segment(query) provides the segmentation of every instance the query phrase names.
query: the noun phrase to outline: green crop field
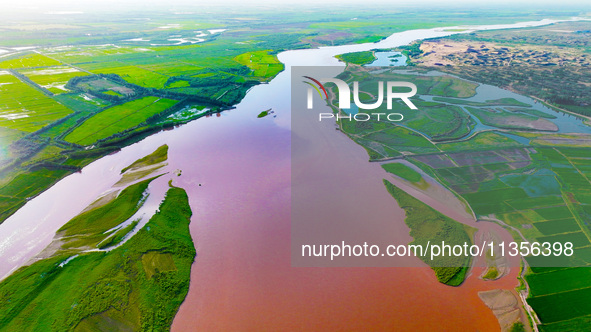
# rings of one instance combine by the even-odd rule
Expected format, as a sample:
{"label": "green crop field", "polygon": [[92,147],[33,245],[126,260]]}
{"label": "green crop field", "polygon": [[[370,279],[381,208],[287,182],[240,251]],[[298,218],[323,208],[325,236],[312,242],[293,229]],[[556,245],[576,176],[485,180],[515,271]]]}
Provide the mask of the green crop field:
{"label": "green crop field", "polygon": [[572,216],[570,211],[568,207],[566,206],[558,206],[554,207],[540,208],[535,210],[538,214],[544,218],[544,219],[549,220],[561,219],[566,217],[570,217]]}
{"label": "green crop field", "polygon": [[89,75],[86,73],[67,66],[59,66],[57,67],[51,67],[34,70],[23,70],[19,72],[24,75],[40,86],[55,94],[66,93],[70,91],[63,87],[74,77]]}
{"label": "green crop field", "polygon": [[169,77],[158,73],[135,66],[122,65],[117,67],[101,67],[100,69],[96,69],[91,65],[80,64],[80,67],[95,73],[108,74],[116,74],[118,75],[130,83],[145,87],[155,88],[160,89],[164,87]]}
{"label": "green crop field", "polygon": [[166,62],[162,63],[154,64],[139,65],[141,68],[159,73],[163,75],[170,76],[181,76],[186,75],[190,76],[204,69],[204,68],[193,64],[181,62]]}
{"label": "green crop field", "polygon": [[127,103],[109,108],[93,116],[87,120],[65,137],[66,141],[82,145],[88,145],[93,143],[100,139],[106,138],[130,128],[132,128],[142,123],[153,115],[158,114],[176,104],[178,101],[153,97],[145,97]]}
{"label": "green crop field", "polygon": [[558,293],[573,290],[591,287],[591,268],[571,268],[567,269],[563,269],[537,274],[529,274],[526,278],[532,290],[532,297],[540,296]]}
{"label": "green crop field", "polygon": [[0,63],[0,69],[12,69],[29,68],[42,67],[57,66],[62,64],[60,62],[48,57],[41,54],[33,53],[14,59],[2,61]]}
{"label": "green crop field", "polygon": [[548,242],[553,243],[557,242],[564,243],[569,242],[573,243],[574,249],[591,245],[591,243],[587,236],[584,232],[579,230],[578,232],[569,233],[553,235],[549,236],[539,237],[538,240],[542,242]]}
{"label": "green crop field", "polygon": [[430,102],[419,101],[413,102],[419,111],[405,112],[405,120],[404,124],[410,128],[420,131],[435,141],[445,141],[458,139],[467,136],[473,127],[473,123],[468,114],[459,107]]}
{"label": "green crop field", "polygon": [[0,127],[4,127],[18,130],[26,132],[33,132],[42,128],[48,124],[62,118],[72,112],[71,110],[45,95],[36,89],[22,82],[17,78],[5,72],[0,71]]}
{"label": "green crop field", "polygon": [[445,151],[460,151],[480,149],[494,148],[505,147],[512,147],[521,145],[517,142],[500,134],[493,132],[479,132],[477,135],[470,139],[465,141],[441,144],[438,145],[439,148]]}
{"label": "green crop field", "polygon": [[406,165],[398,163],[388,163],[381,166],[388,172],[394,174],[402,178],[411,182],[418,182],[423,178],[418,172]]}
{"label": "green crop field", "polygon": [[560,205],[564,204],[564,199],[560,196],[545,196],[541,197],[531,197],[512,200],[512,201],[507,203],[516,210],[525,210],[540,207],[546,207],[551,206]]}
{"label": "green crop field", "polygon": [[566,218],[568,219],[552,220],[553,221],[538,222],[533,224],[541,233],[545,235],[549,235],[563,233],[578,231],[580,227],[573,218]]}
{"label": "green crop field", "polygon": [[544,323],[550,323],[567,320],[578,317],[586,313],[591,312],[591,301],[588,300],[591,295],[591,288],[583,288],[585,289],[575,290],[548,295],[530,298],[528,301],[534,308],[538,316]]}
{"label": "green crop field", "polygon": [[270,78],[276,76],[279,72],[283,70],[283,64],[279,62],[275,55],[270,55],[268,50],[264,51],[250,52],[242,54],[235,57],[234,60],[243,65],[246,66],[252,70],[252,75],[257,77]]}

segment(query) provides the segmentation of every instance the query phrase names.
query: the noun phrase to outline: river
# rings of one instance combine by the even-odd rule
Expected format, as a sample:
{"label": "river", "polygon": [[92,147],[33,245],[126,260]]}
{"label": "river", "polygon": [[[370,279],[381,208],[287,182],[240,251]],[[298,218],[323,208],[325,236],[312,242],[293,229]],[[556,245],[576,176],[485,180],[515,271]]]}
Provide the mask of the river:
{"label": "river", "polygon": [[[404,45],[414,40],[453,34],[448,28],[413,30],[395,34],[375,44],[360,44],[281,52],[278,58],[287,68],[269,83],[254,87],[236,108],[213,117],[203,118],[168,131],[160,132],[90,164],[79,173],[72,174],[29,202],[0,226],[0,277],[26,263],[48,245],[57,230],[100,195],[108,191],[118,180],[121,169],[165,143],[169,145],[169,164],[164,171],[182,170],[182,176],[166,175],[188,192],[193,213],[190,227],[198,255],[192,268],[190,291],[173,324],[173,330],[274,330],[377,329],[418,330],[449,329],[491,331],[498,330],[498,324],[492,313],[478,298],[477,291],[498,288],[513,289],[516,285],[517,268],[509,275],[495,282],[482,282],[475,273],[459,288],[447,287],[437,282],[429,267],[402,268],[291,268],[290,224],[291,202],[291,170],[300,167],[308,168],[303,180],[312,183],[337,161],[342,168],[333,171],[328,179],[340,189],[346,181],[348,192],[359,190],[373,199],[368,212],[391,219],[391,231],[402,240],[410,240],[403,218],[403,212],[385,190],[381,180],[385,175],[377,163],[367,163],[367,152],[330,126],[317,133],[320,148],[307,151],[304,157],[292,162],[290,119],[290,70],[291,66],[341,65],[333,56],[343,53]],[[516,24],[472,27],[476,29],[513,28],[549,24],[552,20]],[[370,174],[364,181],[352,179],[343,173],[345,168],[366,171]],[[277,117],[256,118],[257,113],[271,108]],[[305,161],[316,160],[313,168]],[[346,201],[339,206],[347,211]]]}

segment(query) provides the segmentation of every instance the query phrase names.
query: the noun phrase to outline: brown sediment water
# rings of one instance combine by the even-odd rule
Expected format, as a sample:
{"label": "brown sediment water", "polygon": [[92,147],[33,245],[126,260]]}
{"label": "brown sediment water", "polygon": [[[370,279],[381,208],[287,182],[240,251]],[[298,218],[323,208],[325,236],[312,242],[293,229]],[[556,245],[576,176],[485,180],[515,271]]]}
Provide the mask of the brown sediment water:
{"label": "brown sediment water", "polygon": [[[329,184],[348,183],[347,192],[358,192],[373,198],[368,206],[377,220],[391,219],[388,232],[375,235],[368,226],[367,235],[400,243],[409,240],[408,231],[403,221],[403,213],[381,183],[384,174],[379,165],[367,163],[366,152],[342,134],[332,129],[320,133],[326,145],[343,148],[309,152],[318,167],[306,162],[292,165],[289,99],[289,65],[336,65],[335,54],[401,45],[417,39],[453,34],[440,28],[396,34],[377,44],[363,44],[313,50],[288,51],[279,55],[288,68],[270,83],[254,87],[236,109],[215,117],[198,120],[170,131],[160,132],[86,167],[81,173],[71,175],[31,201],[0,226],[0,277],[25,264],[49,243],[56,230],[119,180],[119,171],[137,159],[150,153],[163,144],[169,144],[169,165],[162,171],[169,171],[174,184],[187,190],[193,214],[190,227],[197,251],[197,257],[193,265],[189,292],[173,323],[173,331],[234,330],[317,330],[336,329],[359,330],[463,330],[495,331],[500,328],[492,313],[477,296],[478,291],[500,288],[509,289],[516,287],[517,268],[499,280],[486,282],[476,278],[483,270],[475,267],[471,277],[460,287],[454,288],[439,284],[429,267],[388,268],[296,268],[291,266],[291,173],[294,167],[307,167],[303,184],[312,184],[325,175]],[[320,166],[330,160],[339,161],[336,165],[367,171],[365,178],[350,177],[344,169],[328,171]],[[356,211],[344,209],[330,218],[354,218]],[[271,106],[275,114],[260,119],[255,116]],[[182,169],[182,176],[172,176],[175,169]],[[521,25],[493,26],[495,28],[527,26]],[[478,228],[496,226],[493,224],[478,224]],[[541,21],[530,25],[552,23]]]}
{"label": "brown sediment water", "polygon": [[[188,190],[194,214],[191,228],[198,255],[192,270],[189,295],[179,311],[172,326],[173,331],[234,330],[392,330],[407,331],[445,330],[464,331],[499,331],[499,325],[491,310],[478,298],[478,292],[497,288],[512,289],[517,285],[517,269],[512,269],[508,275],[496,281],[484,281],[478,278],[483,268],[474,268],[472,275],[460,288],[449,287],[438,282],[432,270],[415,258],[413,264],[422,267],[330,267],[292,267],[291,195],[303,190],[307,214],[327,219],[337,227],[339,223],[356,223],[369,243],[407,243],[411,241],[404,219],[404,213],[385,189],[381,179],[388,176],[377,163],[369,163],[366,151],[334,128],[334,123],[310,121],[304,136],[315,144],[298,144],[307,151],[289,151],[289,131],[278,127],[268,128],[257,136],[225,135],[213,144],[203,144],[209,158],[201,161],[198,155],[186,155],[187,147],[180,148],[178,157],[192,160],[193,168],[185,171],[178,183]],[[500,228],[493,224],[476,223],[468,214],[449,208],[426,195],[420,199],[468,225]],[[359,233],[340,233],[335,229],[334,241],[359,238]],[[196,182],[184,183],[182,179],[198,179],[203,182],[200,188]],[[176,158],[175,149],[171,149],[171,161]],[[362,205],[356,204],[360,198],[367,197]],[[313,211],[319,204],[324,208]]]}
{"label": "brown sediment water", "polygon": [[[196,154],[194,169],[184,171],[178,183],[188,190],[194,212],[191,227],[198,253],[192,272],[189,294],[174,321],[173,331],[243,330],[375,330],[424,331],[430,330],[481,331],[499,331],[497,319],[478,297],[478,291],[500,288],[511,289],[516,286],[517,269],[498,281],[486,282],[476,278],[483,270],[477,268],[463,286],[454,288],[440,284],[427,266],[411,268],[299,268],[291,266],[289,154],[285,148],[280,129],[275,136],[268,132],[260,137],[247,139],[241,143],[241,137],[227,138],[208,146],[214,157],[202,162]],[[408,231],[403,221],[404,214],[385,190],[379,175],[363,179],[368,182],[343,181],[341,170],[332,168],[333,174],[340,174],[341,186],[337,188],[329,181],[319,188],[343,189],[348,192],[353,185],[362,194],[369,194],[380,209],[373,212],[373,216],[391,218],[390,234],[385,235],[393,242],[409,240]],[[324,143],[340,145],[343,149],[321,149],[322,160],[348,161],[348,171],[363,171],[380,166],[368,163],[365,151],[333,128],[326,136],[334,139]],[[332,212],[334,220],[348,219],[347,201],[341,201],[343,210]],[[221,170],[218,162],[233,158],[234,163],[225,163]],[[232,142],[233,149],[219,149],[221,145]],[[179,149],[179,158],[192,158],[182,154],[184,149]],[[248,149],[263,144],[267,149]],[[196,179],[198,182],[186,183],[182,179]],[[171,159],[175,158],[176,151],[171,150]],[[315,174],[305,173],[314,179]],[[319,196],[328,193],[321,190]],[[278,158],[278,151],[284,158]],[[293,164],[295,168],[303,165]]]}

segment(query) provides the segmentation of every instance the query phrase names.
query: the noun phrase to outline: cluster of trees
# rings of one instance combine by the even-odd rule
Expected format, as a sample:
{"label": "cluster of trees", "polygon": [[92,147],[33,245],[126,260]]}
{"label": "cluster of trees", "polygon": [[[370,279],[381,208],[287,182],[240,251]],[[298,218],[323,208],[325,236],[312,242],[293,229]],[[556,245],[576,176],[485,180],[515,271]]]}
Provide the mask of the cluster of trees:
{"label": "cluster of trees", "polygon": [[61,170],[66,170],[76,172],[81,170],[81,167],[72,165],[67,165],[51,161],[42,161],[44,162],[37,163],[28,168],[31,171],[46,169]]}
{"label": "cluster of trees", "polygon": [[[226,107],[230,107],[232,104],[211,98],[173,91],[165,89],[160,89],[144,87],[133,84],[126,81],[117,74],[98,74],[96,75],[82,76],[73,78],[66,84],[66,88],[74,91],[83,92],[98,98],[112,102],[114,105],[121,104],[130,100],[148,96],[154,96],[162,98],[182,100],[188,98],[190,98],[198,103],[210,106]],[[90,87],[81,87],[81,83],[88,83],[100,79],[105,79],[134,91],[134,93],[126,96],[119,96],[102,93],[104,90],[97,89]],[[232,84],[227,82],[214,85],[218,89],[222,89]],[[199,78],[190,78],[196,86],[204,85]],[[182,76],[174,79],[174,81],[187,79]]]}
{"label": "cluster of trees", "polygon": [[[415,42],[409,45],[407,45],[399,46],[396,50],[401,52],[403,54],[410,60],[414,59],[419,57],[423,52],[420,48],[421,44],[420,40],[419,42]],[[409,61],[407,64],[412,65],[412,61]]]}
{"label": "cluster of trees", "polygon": [[45,147],[49,142],[49,138],[43,138],[35,136],[29,134],[15,142],[10,146],[11,150],[20,157],[16,158],[23,161],[27,158],[35,154]]}

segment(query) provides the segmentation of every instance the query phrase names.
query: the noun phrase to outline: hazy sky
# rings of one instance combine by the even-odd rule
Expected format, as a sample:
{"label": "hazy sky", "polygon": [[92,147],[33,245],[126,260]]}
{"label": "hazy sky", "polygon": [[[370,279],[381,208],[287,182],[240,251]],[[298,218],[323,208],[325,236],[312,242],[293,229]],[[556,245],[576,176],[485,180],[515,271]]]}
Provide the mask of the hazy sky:
{"label": "hazy sky", "polygon": [[183,5],[196,6],[203,5],[238,4],[242,5],[249,4],[284,5],[307,4],[374,4],[387,4],[391,6],[402,4],[408,5],[409,4],[419,5],[424,4],[455,5],[459,4],[466,5],[477,5],[516,4],[537,6],[538,5],[574,5],[589,6],[589,0],[493,0],[443,0],[398,0],[394,1],[390,0],[372,0],[368,1],[352,0],[278,0],[181,0],[21,0],[9,2],[4,0],[5,4],[0,4],[0,8],[5,7],[53,7],[58,6],[85,7],[90,6],[118,4],[130,4],[142,6],[149,5],[165,5],[169,6],[178,5]]}
{"label": "hazy sky", "polygon": [[220,11],[226,7],[231,6],[234,11],[239,11],[242,6],[286,9],[297,10],[301,7],[325,7],[337,9],[339,5],[352,6],[364,6],[375,9],[377,7],[392,11],[398,9],[418,8],[432,11],[441,8],[453,10],[488,9],[486,10],[503,11],[508,9],[527,10],[549,9],[556,10],[566,10],[591,14],[591,1],[587,0],[448,0],[307,0],[14,0],[0,0],[0,16],[6,20],[24,20],[35,14],[60,13],[68,12],[103,13],[152,12],[178,11],[197,12],[201,9],[215,11],[217,6]]}

